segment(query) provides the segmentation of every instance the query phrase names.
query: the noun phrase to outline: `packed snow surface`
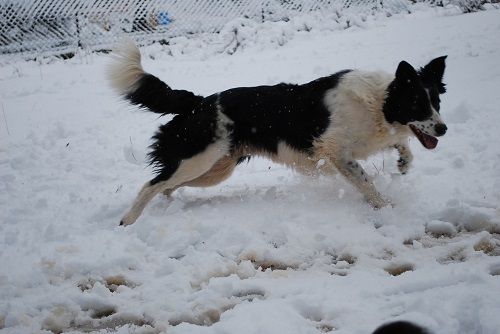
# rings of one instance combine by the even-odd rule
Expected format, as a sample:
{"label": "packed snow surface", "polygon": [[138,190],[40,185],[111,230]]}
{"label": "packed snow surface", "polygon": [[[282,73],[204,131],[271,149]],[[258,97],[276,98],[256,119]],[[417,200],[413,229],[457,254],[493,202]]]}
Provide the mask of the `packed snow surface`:
{"label": "packed snow surface", "polygon": [[347,68],[393,71],[402,59],[420,67],[437,56],[448,55],[445,79],[448,91],[442,98],[441,113],[449,129],[434,151],[425,150],[415,138],[409,142],[416,159],[408,175],[398,175],[395,152],[386,151],[362,163],[382,193],[395,205],[375,212],[352,186],[340,177],[311,179],[257,157],[239,166],[231,179],[214,188],[182,188],[169,200],[162,196],[155,197],[136,224],[124,228],[117,225],[144,182],[153,176],[145,160],[150,139],[158,125],[170,119],[129,107],[115,96],[106,83],[104,73],[109,56],[101,54],[80,55],[68,61],[16,62],[0,68],[0,333],[89,332],[196,334],[217,333],[302,334],[311,333],[368,334],[385,321],[410,320],[441,334],[497,334],[500,327],[500,10],[492,10],[464,15],[423,14],[395,17],[343,31],[294,32],[282,46],[254,43],[229,54],[183,50],[178,44],[174,53],[164,45],[144,48],[143,67],[175,87],[206,95],[233,87],[285,82],[302,83]]}

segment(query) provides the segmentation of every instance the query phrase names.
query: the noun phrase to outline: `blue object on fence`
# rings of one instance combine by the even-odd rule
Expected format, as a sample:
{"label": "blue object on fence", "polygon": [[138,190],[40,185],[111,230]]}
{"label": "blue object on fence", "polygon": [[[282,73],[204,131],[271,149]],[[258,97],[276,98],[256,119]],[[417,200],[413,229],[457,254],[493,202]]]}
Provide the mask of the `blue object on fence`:
{"label": "blue object on fence", "polygon": [[159,25],[167,25],[171,23],[173,21],[169,16],[168,12],[160,12],[157,17]]}

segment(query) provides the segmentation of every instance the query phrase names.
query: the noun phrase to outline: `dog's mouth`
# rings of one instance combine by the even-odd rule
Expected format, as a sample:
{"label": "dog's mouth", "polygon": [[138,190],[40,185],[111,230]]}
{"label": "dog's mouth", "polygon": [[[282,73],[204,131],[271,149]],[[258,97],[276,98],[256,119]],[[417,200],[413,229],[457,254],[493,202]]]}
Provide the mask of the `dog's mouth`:
{"label": "dog's mouth", "polygon": [[410,124],[410,128],[421,143],[425,148],[429,149],[433,149],[437,146],[438,140],[438,139],[421,131],[416,127],[414,125]]}

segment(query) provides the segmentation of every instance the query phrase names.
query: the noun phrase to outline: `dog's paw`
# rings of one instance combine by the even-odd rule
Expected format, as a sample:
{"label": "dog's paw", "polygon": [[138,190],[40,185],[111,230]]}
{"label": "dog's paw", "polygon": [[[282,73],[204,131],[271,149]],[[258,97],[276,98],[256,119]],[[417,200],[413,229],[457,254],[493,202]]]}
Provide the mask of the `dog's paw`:
{"label": "dog's paw", "polygon": [[122,218],[120,222],[119,226],[125,226],[133,224],[136,220],[138,218],[130,214],[128,214]]}
{"label": "dog's paw", "polygon": [[403,174],[403,175],[407,173],[409,169],[410,165],[410,161],[406,159],[400,158],[397,162],[397,166],[401,174]]}

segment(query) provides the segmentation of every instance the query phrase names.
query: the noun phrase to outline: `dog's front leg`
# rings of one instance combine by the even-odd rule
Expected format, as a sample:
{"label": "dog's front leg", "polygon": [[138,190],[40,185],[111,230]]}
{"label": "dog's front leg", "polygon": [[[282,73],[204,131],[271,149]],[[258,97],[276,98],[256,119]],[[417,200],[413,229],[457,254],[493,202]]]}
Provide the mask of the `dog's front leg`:
{"label": "dog's front leg", "polygon": [[397,164],[398,168],[401,173],[402,174],[406,174],[408,171],[411,163],[413,159],[413,155],[409,147],[406,143],[399,143],[393,146],[397,149],[397,150],[399,154],[399,158],[397,162]]}
{"label": "dog's front leg", "polygon": [[385,206],[389,204],[389,202],[383,199],[379,192],[376,189],[373,183],[370,178],[363,169],[358,162],[353,159],[343,159],[335,162],[335,164],[339,172],[351,182],[364,196],[367,201],[375,208],[380,208]]}

